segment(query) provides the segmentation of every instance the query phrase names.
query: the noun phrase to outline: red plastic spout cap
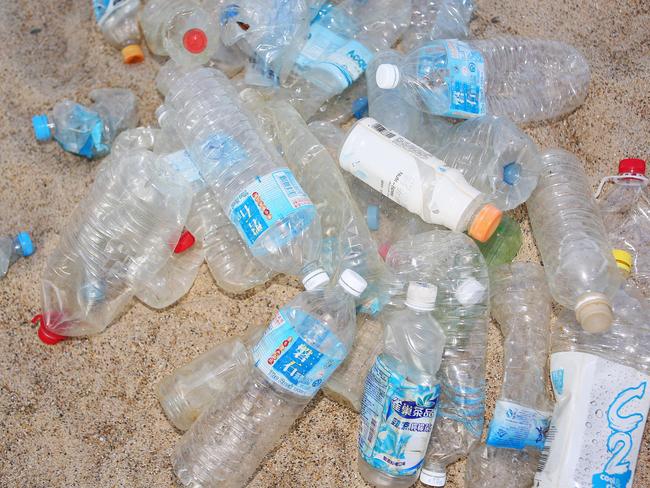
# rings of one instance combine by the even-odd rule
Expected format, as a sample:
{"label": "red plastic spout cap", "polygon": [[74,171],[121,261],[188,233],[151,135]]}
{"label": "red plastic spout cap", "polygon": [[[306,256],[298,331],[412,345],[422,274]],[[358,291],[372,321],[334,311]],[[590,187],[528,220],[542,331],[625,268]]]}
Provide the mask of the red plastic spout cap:
{"label": "red plastic spout cap", "polygon": [[389,242],[385,242],[379,246],[378,251],[379,254],[384,261],[391,247],[391,243]]}
{"label": "red plastic spout cap", "polygon": [[48,329],[46,326],[44,318],[42,314],[38,314],[32,319],[32,323],[35,324],[40,323],[40,325],[37,333],[40,340],[44,343],[48,345],[53,345],[57,343],[67,339],[67,337],[55,333]]}
{"label": "red plastic spout cap", "polygon": [[198,28],[192,28],[186,32],[183,36],[183,45],[190,53],[195,54],[199,54],[203,52],[206,48],[208,43],[208,38],[204,31]]}
{"label": "red plastic spout cap", "polygon": [[174,249],[174,254],[178,254],[182,253],[192,247],[195,243],[195,238],[192,233],[187,230],[184,230],[179,239]]}
{"label": "red plastic spout cap", "polygon": [[640,159],[636,158],[628,158],[620,160],[618,170],[619,175],[629,174],[640,175],[645,175],[646,169],[646,164],[645,160]]}

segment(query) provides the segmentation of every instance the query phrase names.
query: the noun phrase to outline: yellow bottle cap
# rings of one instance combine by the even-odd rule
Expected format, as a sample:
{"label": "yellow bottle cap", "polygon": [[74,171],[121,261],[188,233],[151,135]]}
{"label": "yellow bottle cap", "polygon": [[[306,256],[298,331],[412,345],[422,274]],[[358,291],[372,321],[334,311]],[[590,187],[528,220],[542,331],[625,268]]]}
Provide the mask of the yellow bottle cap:
{"label": "yellow bottle cap", "polygon": [[613,249],[612,252],[616,261],[616,266],[617,266],[624,271],[627,276],[632,272],[632,255],[628,252],[621,249]]}
{"label": "yellow bottle cap", "polygon": [[142,62],[144,59],[144,54],[140,46],[136,44],[132,44],[134,45],[129,45],[123,48],[121,52],[122,54],[124,64],[133,64]]}
{"label": "yellow bottle cap", "polygon": [[502,211],[493,205],[491,204],[486,204],[478,213],[473,220],[468,231],[469,236],[481,242],[486,242],[492,235],[494,233],[500,222],[502,217]]}

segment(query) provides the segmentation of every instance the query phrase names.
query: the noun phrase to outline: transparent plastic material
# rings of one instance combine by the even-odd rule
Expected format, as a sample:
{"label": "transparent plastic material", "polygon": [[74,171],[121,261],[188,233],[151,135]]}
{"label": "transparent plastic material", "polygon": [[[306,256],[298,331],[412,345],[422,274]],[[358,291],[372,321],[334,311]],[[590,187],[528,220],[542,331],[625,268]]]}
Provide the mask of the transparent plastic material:
{"label": "transparent plastic material", "polygon": [[[289,195],[289,191],[298,198],[304,194],[297,183],[292,184],[284,162],[274,147],[266,143],[253,117],[246,112],[238,101],[237,94],[224,74],[216,70],[203,68],[180,74],[171,81],[165,103],[174,113],[173,118],[177,132],[199,169],[202,177],[221,205],[231,220],[238,218],[238,198],[264,178],[276,180],[276,185],[290,184],[290,188],[280,187],[282,194]],[[318,213],[307,197],[302,197],[288,214],[281,213],[251,240],[248,226],[243,222],[238,228],[242,239],[248,240],[251,253],[263,264],[273,270],[290,274],[307,274],[319,256],[321,232]],[[285,178],[273,176],[281,170]],[[262,194],[260,198],[265,199],[271,195]],[[251,227],[250,232],[260,230]]]}
{"label": "transparent plastic material", "polygon": [[474,8],[474,2],[470,0],[412,0],[413,6],[410,26],[402,38],[400,45],[403,51],[407,52],[429,41],[437,39],[465,39],[470,35],[469,25]]}
{"label": "transparent plastic material", "polygon": [[367,116],[368,104],[365,76],[364,74],[359,80],[340,94],[330,99],[323,104],[314,115],[309,118],[309,123],[317,121],[333,123],[340,126],[348,121],[353,117],[357,119]]}
{"label": "transparent plastic material", "polygon": [[[268,370],[265,351],[276,342],[270,342],[278,329],[289,326],[292,336],[288,343],[283,334],[278,340],[278,345],[287,344],[275,354],[269,364],[273,365],[287,354],[293,355],[299,343],[302,350],[321,358],[329,358],[331,365],[322,371],[324,382],[333,368],[344,359],[353,341],[356,327],[354,300],[343,283],[334,286],[300,294],[280,310],[253,352],[256,363],[249,376],[243,383],[242,391],[228,405],[214,404],[205,411],[180,440],[173,455],[173,466],[180,483],[186,486],[211,486],[223,488],[243,486],[263,459],[279,442],[319,388],[315,386],[311,394],[302,394],[281,385],[279,375],[269,376],[275,369]],[[318,373],[311,368],[307,368],[306,374]],[[295,336],[295,345],[288,348]]]}
{"label": "transparent plastic material", "polygon": [[[576,109],[585,100],[590,80],[588,61],[574,48],[562,42],[505,37],[488,40],[477,40],[465,41],[467,47],[479,53],[483,60],[485,72],[485,84],[476,88],[476,98],[484,97],[485,103],[484,113],[509,117],[518,124],[557,118]],[[438,115],[446,115],[450,106],[450,84],[449,61],[446,50],[447,40],[429,43],[411,52],[396,66],[399,81],[395,87],[406,102],[421,110]]]}
{"label": "transparent plastic material", "polygon": [[594,332],[602,332],[611,326],[611,299],[621,283],[621,276],[611,252],[603,220],[593,196],[581,162],[571,153],[555,148],[544,153],[541,159],[543,169],[537,189],[533,192],[527,206],[533,234],[543,261],[552,296],[561,305],[576,310],[576,314],[583,327]]}
{"label": "transparent plastic material", "polygon": [[[532,417],[531,411],[544,418],[543,422],[531,423],[525,427],[537,427],[548,421],[552,408],[546,390],[547,364],[550,342],[551,299],[543,269],[539,265],[530,263],[516,263],[493,269],[490,276],[491,314],[498,323],[504,338],[504,373],[500,396],[496,403],[519,408]],[[523,422],[511,431],[511,427],[500,418],[495,418],[490,425],[490,432],[501,430],[501,438],[495,443],[489,433],[487,442],[474,447],[469,453],[466,470],[466,484],[474,488],[527,488],[531,486],[543,443],[544,434],[532,428],[535,439],[528,439],[532,433],[515,429],[523,426]],[[529,442],[536,442],[534,447]],[[495,435],[499,439],[499,431]]]}
{"label": "transparent plastic material", "polygon": [[487,265],[491,268],[510,263],[514,260],[522,245],[522,233],[521,228],[517,221],[506,215],[505,214],[493,235],[487,242],[483,243],[477,242],[479,248],[485,259]]}
{"label": "transparent plastic material", "polygon": [[138,14],[140,7],[140,0],[93,0],[95,15],[98,25],[106,41],[113,47],[122,51],[123,59],[126,64],[141,62],[144,58],[140,47],[141,35],[138,23]]}
{"label": "transparent plastic material", "polygon": [[[15,236],[4,236],[0,237],[0,279],[4,278],[7,274],[8,270],[16,261],[22,257],[27,257],[34,252],[31,239],[27,245],[22,242],[21,235]],[[28,236],[27,237],[29,240],[29,236],[25,233],[20,233]]]}

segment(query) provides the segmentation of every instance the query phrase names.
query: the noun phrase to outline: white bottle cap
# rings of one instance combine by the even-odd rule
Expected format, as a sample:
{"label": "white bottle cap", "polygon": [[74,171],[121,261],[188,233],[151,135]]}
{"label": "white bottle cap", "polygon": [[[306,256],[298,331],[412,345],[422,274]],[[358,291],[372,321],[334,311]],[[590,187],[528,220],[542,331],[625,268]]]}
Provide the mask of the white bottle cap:
{"label": "white bottle cap", "polygon": [[345,269],[342,273],[339,279],[338,284],[343,287],[345,291],[354,296],[359,297],[367,287],[367,283],[365,279],[361,277],[358,273],[350,269]]}
{"label": "white bottle cap", "polygon": [[486,291],[486,287],[482,285],[479,281],[472,277],[471,277],[464,280],[455,292],[455,298],[462,306],[467,306],[476,304],[483,300]]}
{"label": "white bottle cap", "polygon": [[392,64],[382,64],[378,66],[376,73],[376,82],[379,88],[384,89],[392,89],[396,88],[399,83],[400,77],[400,73],[399,69],[396,65]]}
{"label": "white bottle cap", "polygon": [[443,473],[423,469],[420,474],[420,481],[424,484],[429,486],[440,487],[444,486],[446,483],[446,472],[441,472]]}
{"label": "white bottle cap", "polygon": [[430,311],[434,309],[437,295],[437,287],[432,284],[412,281],[409,284],[407,291],[407,295],[405,304],[410,308],[422,311]]}
{"label": "white bottle cap", "polygon": [[311,291],[319,288],[323,286],[328,283],[330,278],[323,268],[319,268],[307,274],[302,280],[303,285],[307,291]]}

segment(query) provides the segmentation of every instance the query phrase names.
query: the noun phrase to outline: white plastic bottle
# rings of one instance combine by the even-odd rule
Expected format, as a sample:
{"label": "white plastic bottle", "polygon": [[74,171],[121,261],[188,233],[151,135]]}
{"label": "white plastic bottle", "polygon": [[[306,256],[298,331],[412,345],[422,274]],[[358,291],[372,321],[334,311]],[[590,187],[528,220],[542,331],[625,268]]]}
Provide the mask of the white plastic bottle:
{"label": "white plastic bottle", "polygon": [[475,117],[487,114],[508,116],[517,123],[523,123],[557,118],[576,109],[585,99],[590,80],[589,67],[584,57],[572,46],[556,41],[546,41],[517,38],[497,38],[489,40],[458,41],[453,39],[433,41],[411,52],[398,64],[384,64],[377,69],[376,78],[378,86],[385,89],[398,89],[404,101],[419,109],[433,114],[461,118]]}
{"label": "white plastic bottle", "polygon": [[400,45],[403,51],[408,52],[430,41],[437,39],[466,39],[470,35],[469,25],[474,9],[474,0],[412,0],[413,6],[410,26],[404,35]]}
{"label": "white plastic bottle", "polygon": [[109,44],[120,51],[125,64],[134,64],[144,61],[144,54],[140,45],[141,37],[138,21],[138,14],[140,7],[140,0],[93,0],[93,5],[96,21],[104,37]]}
{"label": "white plastic bottle", "polygon": [[339,160],[341,167],[408,210],[418,215],[426,222],[442,225],[458,232],[467,231],[471,237],[483,242],[488,240],[500,222],[502,212],[493,205],[488,203],[485,195],[467,183],[460,171],[447,167],[438,159],[398,134],[393,132],[370,117],[359,121],[353,126],[341,148]]}
{"label": "white plastic bottle", "polygon": [[552,149],[542,155],[542,172],[539,183],[528,202],[527,206],[533,234],[543,262],[552,296],[559,304],[575,310],[577,319],[586,330],[595,333],[605,332],[612,324],[611,299],[620,285],[621,277],[613,257],[603,221],[581,163],[573,154],[559,149]]}
{"label": "white plastic bottle", "polygon": [[255,365],[240,394],[227,405],[211,407],[195,422],[182,438],[173,455],[174,470],[181,484],[187,486],[242,487],[254,472],[261,461],[278,443],[313,396],[345,357],[352,344],[355,332],[355,310],[354,299],[363,292],[366,283],[355,272],[345,270],[336,286],[302,293],[278,312],[262,338],[253,349]]}
{"label": "white plastic bottle", "polygon": [[531,263],[516,263],[492,269],[490,278],[491,314],[499,324],[504,340],[504,373],[500,396],[497,401],[493,417],[489,425],[486,443],[479,444],[470,451],[466,467],[466,485],[475,488],[527,488],[531,485],[549,425],[552,407],[546,391],[547,365],[550,342],[551,299],[543,269],[539,265]]}
{"label": "white plastic bottle", "polygon": [[381,316],[384,327],[384,348],[365,380],[365,388],[361,406],[361,428],[359,438],[359,470],[362,477],[373,486],[390,487],[408,487],[416,482],[422,465],[435,419],[440,389],[436,375],[441,363],[446,335],[431,313],[435,306],[437,289],[435,285],[421,282],[411,282],[408,288],[404,309],[387,311]]}
{"label": "white plastic bottle", "polygon": [[0,279],[5,277],[8,271],[9,267],[22,257],[27,257],[32,255],[35,249],[29,233],[25,232],[20,232],[15,236],[6,236],[0,237]]}

